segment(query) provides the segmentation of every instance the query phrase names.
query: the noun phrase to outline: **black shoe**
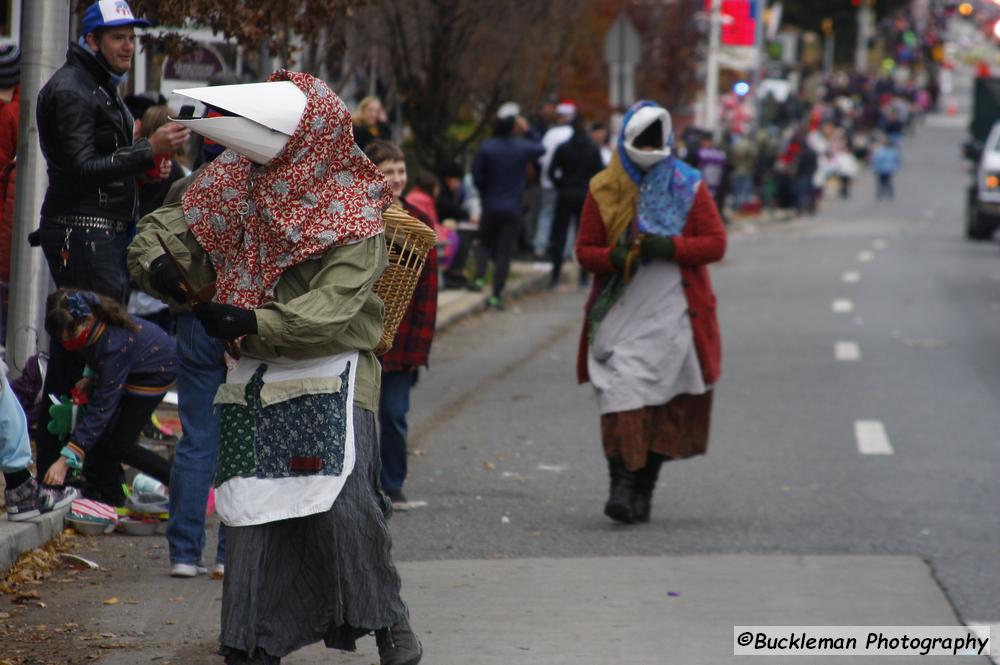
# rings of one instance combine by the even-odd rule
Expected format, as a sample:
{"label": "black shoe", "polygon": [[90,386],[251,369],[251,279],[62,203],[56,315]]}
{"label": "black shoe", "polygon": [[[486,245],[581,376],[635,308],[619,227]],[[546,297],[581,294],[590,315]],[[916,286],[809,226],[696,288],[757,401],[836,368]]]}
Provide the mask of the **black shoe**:
{"label": "black shoe", "polygon": [[407,620],[405,619],[391,627],[379,630],[375,632],[380,658],[380,665],[417,665],[422,657],[422,647],[419,640],[412,631]]}
{"label": "black shoe", "polygon": [[635,489],[635,473],[628,471],[620,457],[609,458],[609,474],[611,479],[610,494],[604,510],[605,515],[616,521],[627,524],[634,524],[633,504]]}
{"label": "black shoe", "polygon": [[650,519],[652,498],[659,475],[660,469],[666,458],[655,453],[649,453],[646,466],[635,474],[635,491],[632,503],[632,511],[635,521],[639,523],[648,523]]}

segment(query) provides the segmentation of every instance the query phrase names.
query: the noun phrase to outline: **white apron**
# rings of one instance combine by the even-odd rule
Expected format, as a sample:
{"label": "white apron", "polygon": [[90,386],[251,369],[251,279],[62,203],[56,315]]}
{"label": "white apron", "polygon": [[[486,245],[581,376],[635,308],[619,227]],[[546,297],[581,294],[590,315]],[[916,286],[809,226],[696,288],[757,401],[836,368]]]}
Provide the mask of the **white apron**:
{"label": "white apron", "polygon": [[[330,357],[294,361],[284,359],[266,361],[244,356],[227,375],[227,383],[220,387],[214,402],[223,409],[218,471],[216,477],[216,509],[226,526],[249,526],[324,512],[330,509],[353,469],[355,460],[353,413],[358,352],[350,352]],[[259,388],[260,413],[269,414],[248,427],[246,389],[262,364],[267,366],[262,376],[263,386]],[[295,468],[295,461],[321,467],[313,470]],[[315,416],[301,417],[304,404]],[[249,447],[246,441],[251,437],[257,442]]]}
{"label": "white apron", "polygon": [[600,413],[605,414],[664,405],[679,394],[702,394],[707,391],[696,352],[679,266],[673,262],[655,261],[642,265],[619,299],[609,310],[598,326],[588,349],[588,374],[596,392]]}

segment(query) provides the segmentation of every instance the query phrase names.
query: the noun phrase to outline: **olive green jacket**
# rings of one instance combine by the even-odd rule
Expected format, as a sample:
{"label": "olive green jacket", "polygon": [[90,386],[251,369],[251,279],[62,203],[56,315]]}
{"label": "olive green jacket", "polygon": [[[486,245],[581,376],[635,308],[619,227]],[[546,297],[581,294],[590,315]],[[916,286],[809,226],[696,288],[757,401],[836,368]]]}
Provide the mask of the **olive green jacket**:
{"label": "olive green jacket", "polygon": [[[372,288],[387,264],[385,237],[381,234],[357,243],[333,248],[320,257],[303,262],[287,270],[276,284],[274,300],[255,310],[259,334],[245,337],[242,348],[248,355],[262,359],[285,358],[296,360],[324,357],[355,350],[360,351],[355,392],[355,405],[373,411],[377,410],[381,373],[380,366],[373,352],[383,331],[384,305]],[[149,265],[164,253],[157,239],[159,234],[187,273],[194,288],[201,289],[215,281],[215,272],[208,257],[187,227],[180,203],[160,208],[140,220],[136,236],[128,250],[128,267],[133,278],[143,290],[169,303],[171,299],[152,288],[149,282]]]}

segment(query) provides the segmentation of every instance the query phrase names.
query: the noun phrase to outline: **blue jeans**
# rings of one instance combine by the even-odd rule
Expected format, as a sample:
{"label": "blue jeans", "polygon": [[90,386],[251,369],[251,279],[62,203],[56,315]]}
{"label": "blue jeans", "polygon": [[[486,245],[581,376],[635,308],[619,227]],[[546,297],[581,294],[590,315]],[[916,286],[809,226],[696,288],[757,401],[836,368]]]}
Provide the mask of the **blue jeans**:
{"label": "blue jeans", "polygon": [[539,256],[546,255],[550,242],[551,229],[554,220],[557,200],[558,195],[555,189],[542,188],[541,193],[541,200],[533,242],[533,249],[535,254]]}
{"label": "blue jeans", "polygon": [[[172,563],[200,563],[205,541],[205,515],[209,491],[212,485],[217,459],[220,423],[219,414],[212,404],[219,386],[225,382],[227,372],[222,342],[207,335],[199,321],[190,312],[178,315],[176,345],[179,362],[177,386],[183,435],[176,448],[170,483],[171,511],[166,533]],[[220,524],[216,562],[224,561],[224,527]]]}
{"label": "blue jeans", "polygon": [[413,381],[413,373],[407,370],[383,373],[378,416],[381,457],[381,470],[380,477],[382,489],[387,493],[401,491],[407,474],[407,437],[408,431],[407,416],[410,405],[410,394]]}

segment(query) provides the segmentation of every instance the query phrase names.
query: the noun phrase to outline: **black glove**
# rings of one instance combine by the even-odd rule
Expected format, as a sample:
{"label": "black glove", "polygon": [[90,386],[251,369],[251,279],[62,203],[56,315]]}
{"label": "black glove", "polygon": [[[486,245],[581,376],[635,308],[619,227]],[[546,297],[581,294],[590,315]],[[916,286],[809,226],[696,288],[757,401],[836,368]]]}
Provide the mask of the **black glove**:
{"label": "black glove", "polygon": [[665,260],[669,260],[673,259],[675,252],[675,247],[673,239],[668,237],[650,235],[643,238],[641,246],[641,255],[644,260],[658,259]]}
{"label": "black glove", "polygon": [[234,339],[247,335],[254,335],[259,331],[255,311],[230,305],[217,303],[196,304],[193,308],[193,312],[202,324],[209,336],[221,339]]}
{"label": "black glove", "polygon": [[168,296],[180,304],[186,304],[188,298],[182,288],[179,275],[167,255],[163,255],[150,262],[149,273],[150,285],[157,291]]}
{"label": "black glove", "polygon": [[[619,245],[613,248],[610,253],[610,260],[618,272],[624,272],[627,261],[628,252],[627,248]],[[639,261],[633,261],[630,267],[630,272],[629,279],[635,275],[639,267]]]}

